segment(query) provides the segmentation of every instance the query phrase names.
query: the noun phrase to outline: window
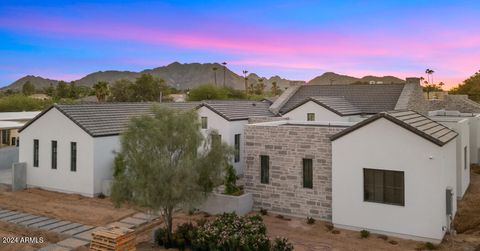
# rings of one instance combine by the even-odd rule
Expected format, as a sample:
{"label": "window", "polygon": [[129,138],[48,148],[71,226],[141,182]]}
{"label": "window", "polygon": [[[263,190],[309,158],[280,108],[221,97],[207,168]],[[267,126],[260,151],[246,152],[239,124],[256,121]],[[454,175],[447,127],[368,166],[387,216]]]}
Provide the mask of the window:
{"label": "window", "polygon": [[393,171],[370,169],[364,169],[364,201],[398,205],[404,206],[404,172],[398,171]]}
{"label": "window", "polygon": [[34,139],[33,160],[33,165],[34,167],[38,167],[39,165],[39,141],[38,139]]}
{"label": "window", "polygon": [[269,156],[262,155],[260,156],[261,166],[261,183],[266,184],[270,183],[269,182]]}
{"label": "window", "polygon": [[71,170],[72,172],[76,172],[77,168],[77,146],[76,142],[71,142]]}
{"label": "window", "polygon": [[51,162],[52,160],[51,165],[52,165],[51,168],[53,169],[57,169],[57,141],[52,141],[51,144]]}
{"label": "window", "polygon": [[307,113],[307,121],[315,121],[315,113]]}
{"label": "window", "polygon": [[201,128],[203,129],[207,129],[208,125],[208,121],[207,117],[201,117]]}
{"label": "window", "polygon": [[313,164],[312,159],[303,159],[303,187],[306,188],[313,188]]}
{"label": "window", "polygon": [[234,156],[234,162],[237,163],[240,161],[240,146],[241,134],[235,134],[234,139],[234,151],[235,149]]}
{"label": "window", "polygon": [[2,133],[2,142],[0,142],[4,145],[9,145],[10,141],[10,130],[6,129],[8,130],[3,130]]}
{"label": "window", "polygon": [[466,170],[468,165],[467,156],[467,146],[465,146],[464,149],[464,169]]}
{"label": "window", "polygon": [[11,144],[12,146],[16,146],[17,142],[16,144],[16,137],[12,137],[11,140]]}

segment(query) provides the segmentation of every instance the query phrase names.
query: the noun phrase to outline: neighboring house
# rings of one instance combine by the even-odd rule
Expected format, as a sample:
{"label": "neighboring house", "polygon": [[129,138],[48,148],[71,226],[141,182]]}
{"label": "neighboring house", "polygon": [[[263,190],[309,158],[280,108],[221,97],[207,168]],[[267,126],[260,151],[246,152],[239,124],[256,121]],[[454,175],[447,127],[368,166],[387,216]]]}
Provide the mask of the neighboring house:
{"label": "neighboring house", "polygon": [[448,116],[444,115],[430,116],[430,118],[450,128],[459,134],[456,145],[456,149],[457,183],[457,196],[460,200],[464,195],[470,184],[470,163],[476,163],[471,160],[472,153],[478,152],[478,135],[480,131],[479,124],[479,116],[470,116],[471,117],[461,116]]}
{"label": "neighboring house", "polygon": [[282,94],[272,105],[270,109],[275,113],[293,120],[307,120],[313,116],[315,121],[359,121],[365,118],[383,111],[411,109],[426,114],[428,103],[423,97],[422,90],[419,79],[413,78],[408,78],[405,84],[346,85],[307,85],[291,87]]}
{"label": "neighboring house", "polygon": [[[119,151],[120,143],[119,135],[126,127],[128,121],[134,116],[150,113],[152,103],[94,103],[90,104],[70,105],[53,105],[23,127],[20,132],[22,139],[22,144],[20,144],[19,161],[27,164],[27,187],[39,187],[49,190],[70,193],[76,193],[91,197],[101,193],[103,182],[112,178],[112,170],[115,151]],[[175,108],[194,108],[198,103],[186,104],[179,103]]]}
{"label": "neighboring house", "polygon": [[[132,117],[149,113],[153,103],[92,103],[73,105],[53,105],[23,127],[21,131],[22,142],[20,146],[19,161],[27,163],[27,185],[33,187],[40,187],[45,189],[69,193],[77,193],[92,197],[102,192],[102,182],[112,179],[112,171],[114,152],[120,150],[120,133],[126,129],[127,123]],[[202,103],[198,102],[176,103],[162,103],[160,104],[179,109],[198,109],[198,113],[202,123],[203,133],[210,129],[214,129],[218,131],[224,141],[236,149],[232,162],[238,174],[242,174],[244,143],[243,126],[248,123],[249,116],[272,116],[267,103],[251,101],[209,101]]]}
{"label": "neighboring house", "polygon": [[[446,189],[449,188],[453,197],[449,199],[452,207],[452,218],[456,209],[456,169],[455,158],[457,133],[439,123],[413,111],[381,113],[356,124],[351,122],[297,121],[290,120],[250,124],[245,129],[246,141],[245,190],[253,194],[255,209],[261,208],[278,213],[302,217],[312,217],[334,222],[335,226],[360,230],[363,229],[406,237],[439,242],[447,229],[442,230],[442,226],[448,227],[446,211]],[[379,183],[373,177],[381,177],[386,179]]]}
{"label": "neighboring house", "polygon": [[15,146],[19,146],[19,139],[18,130],[23,127],[25,123],[32,119],[41,112],[0,112],[0,147]]}

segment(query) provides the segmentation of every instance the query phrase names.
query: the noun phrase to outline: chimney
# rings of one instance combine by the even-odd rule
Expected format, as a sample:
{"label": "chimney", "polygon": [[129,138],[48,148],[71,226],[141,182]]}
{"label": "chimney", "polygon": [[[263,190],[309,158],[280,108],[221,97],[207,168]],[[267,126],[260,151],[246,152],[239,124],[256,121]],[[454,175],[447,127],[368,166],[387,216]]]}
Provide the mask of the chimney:
{"label": "chimney", "polygon": [[409,84],[416,84],[421,85],[420,78],[416,77],[410,77],[406,78],[406,83]]}

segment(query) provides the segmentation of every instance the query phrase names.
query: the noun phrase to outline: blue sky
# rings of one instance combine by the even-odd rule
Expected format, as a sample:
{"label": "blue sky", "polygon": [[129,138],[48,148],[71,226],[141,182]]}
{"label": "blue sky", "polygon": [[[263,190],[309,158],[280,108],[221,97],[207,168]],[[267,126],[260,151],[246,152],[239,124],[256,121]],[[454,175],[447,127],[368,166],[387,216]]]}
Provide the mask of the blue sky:
{"label": "blue sky", "polygon": [[12,1],[0,0],[0,86],[8,84],[25,75],[30,74],[55,79],[74,80],[94,71],[105,70],[131,70],[136,71],[165,65],[175,61],[183,63],[198,62],[227,62],[230,68],[239,73],[244,69],[266,77],[277,75],[291,79],[308,80],[328,70],[359,77],[366,75],[424,76],[424,69],[429,68],[435,69],[435,80],[445,82],[451,87],[479,70],[480,46],[480,2],[476,1],[230,1],[123,1],[37,1]]}

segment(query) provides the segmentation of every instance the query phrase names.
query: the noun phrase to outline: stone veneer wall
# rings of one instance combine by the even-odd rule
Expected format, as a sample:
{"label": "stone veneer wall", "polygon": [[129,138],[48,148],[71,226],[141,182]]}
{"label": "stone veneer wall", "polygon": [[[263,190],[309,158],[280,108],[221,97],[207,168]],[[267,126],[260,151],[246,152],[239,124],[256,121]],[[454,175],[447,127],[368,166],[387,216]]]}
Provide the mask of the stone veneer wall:
{"label": "stone veneer wall", "polygon": [[429,100],[429,110],[443,110],[441,109],[447,110],[458,111],[464,113],[480,113],[480,104],[474,101],[469,99],[467,95],[445,95],[443,100]]}
{"label": "stone veneer wall", "polygon": [[[262,125],[247,125],[245,129],[246,145],[245,149],[246,165],[244,176],[246,192],[253,194],[254,202],[254,210],[262,208],[272,212],[288,215],[303,217],[307,216],[328,221],[332,220],[332,206],[331,161],[332,157],[330,136],[346,128],[342,127],[287,125],[272,126]],[[303,188],[303,158],[311,158],[313,162],[313,189]],[[269,184],[261,184],[260,179],[260,155],[268,155],[270,159],[270,177]]]}

